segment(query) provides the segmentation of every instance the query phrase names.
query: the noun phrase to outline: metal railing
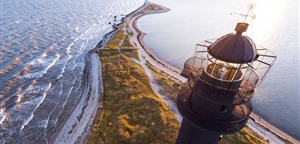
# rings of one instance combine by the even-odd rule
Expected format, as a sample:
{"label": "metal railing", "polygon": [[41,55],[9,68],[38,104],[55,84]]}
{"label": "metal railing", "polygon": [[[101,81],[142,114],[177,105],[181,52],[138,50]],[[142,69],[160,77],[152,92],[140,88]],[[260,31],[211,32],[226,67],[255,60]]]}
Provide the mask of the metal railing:
{"label": "metal railing", "polygon": [[[180,94],[179,97],[177,99],[177,103],[178,109],[183,116],[185,118],[189,121],[191,122],[198,127],[209,130],[214,131],[222,132],[227,133],[231,133],[239,131],[242,128],[246,125],[248,118],[248,114],[247,114],[242,118],[238,120],[230,121],[217,121],[206,118],[199,115],[194,112],[185,104],[183,104],[188,102],[183,102],[180,97],[182,96]],[[251,111],[252,110],[249,110],[249,114]]]}

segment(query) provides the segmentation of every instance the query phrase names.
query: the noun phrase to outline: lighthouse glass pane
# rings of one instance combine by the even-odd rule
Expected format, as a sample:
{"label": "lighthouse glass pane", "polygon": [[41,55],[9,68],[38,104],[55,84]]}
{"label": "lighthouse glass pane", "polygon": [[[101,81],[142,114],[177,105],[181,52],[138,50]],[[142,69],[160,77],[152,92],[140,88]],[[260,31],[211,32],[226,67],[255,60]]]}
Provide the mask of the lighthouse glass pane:
{"label": "lighthouse glass pane", "polygon": [[246,70],[247,66],[246,64],[238,64],[225,62],[214,58],[208,57],[210,58],[207,65],[206,69],[205,69],[208,74],[213,77],[220,80],[225,81],[234,81],[242,79],[243,75],[243,74]]}
{"label": "lighthouse glass pane", "polygon": [[244,80],[247,85],[244,87],[249,87],[250,85],[251,89],[251,90],[255,88],[258,83],[260,79],[258,74],[252,69],[249,68],[245,73],[244,78]]}
{"label": "lighthouse glass pane", "polygon": [[184,69],[182,70],[181,75],[187,78],[188,78],[192,75],[191,74],[194,76],[200,76],[202,73],[204,65],[205,67],[206,59],[201,58],[197,57],[193,56],[195,57],[192,57],[187,60],[184,65]]}

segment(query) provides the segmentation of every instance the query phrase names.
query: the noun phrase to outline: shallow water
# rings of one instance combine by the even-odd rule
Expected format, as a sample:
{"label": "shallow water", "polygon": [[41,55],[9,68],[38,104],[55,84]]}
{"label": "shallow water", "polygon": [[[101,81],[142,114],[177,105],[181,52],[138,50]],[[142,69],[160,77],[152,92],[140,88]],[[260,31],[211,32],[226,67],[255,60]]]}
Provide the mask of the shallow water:
{"label": "shallow water", "polygon": [[[285,132],[299,140],[300,140],[300,124],[299,79],[299,19],[299,2],[296,0],[283,1],[257,0],[254,12],[257,16],[253,23],[253,32],[250,25],[246,34],[250,36],[252,35],[255,42],[273,51],[278,57],[275,64],[262,84],[256,89],[256,93],[253,99],[254,112],[264,119]],[[184,63],[188,58],[193,56],[195,45],[202,41],[213,38],[217,38],[226,34],[234,31],[236,23],[244,20],[244,18],[238,15],[230,15],[232,12],[245,14],[247,11],[247,6],[252,1],[241,1],[237,0],[229,1],[214,0],[208,1],[193,0],[189,1],[177,0],[173,1],[163,0],[152,0],[152,2],[161,4],[171,9],[171,11],[162,14],[150,15],[141,18],[138,22],[139,28],[147,34],[144,39],[147,46],[159,57],[177,68],[182,69]],[[251,23],[248,18],[247,22]]]}
{"label": "shallow water", "polygon": [[[0,72],[0,143],[46,143],[52,140],[54,135],[65,122],[77,103],[81,92],[81,86],[84,63],[84,58],[88,50],[93,49],[106,33],[112,30],[112,26],[108,22],[118,23],[122,17],[140,7],[145,2],[142,0],[101,0],[73,1],[69,0],[61,1],[57,0],[49,1],[43,0],[21,1],[9,1],[1,0],[1,23]],[[114,21],[114,16],[118,17]]]}

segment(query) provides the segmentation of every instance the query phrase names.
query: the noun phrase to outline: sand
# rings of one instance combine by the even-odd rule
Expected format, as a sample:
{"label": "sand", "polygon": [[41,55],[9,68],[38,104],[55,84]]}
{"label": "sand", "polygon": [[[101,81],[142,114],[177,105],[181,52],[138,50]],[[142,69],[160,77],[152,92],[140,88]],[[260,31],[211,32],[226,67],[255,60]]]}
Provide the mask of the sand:
{"label": "sand", "polygon": [[99,112],[99,107],[102,102],[98,100],[100,100],[103,92],[103,88],[101,72],[101,64],[97,53],[90,51],[86,57],[86,68],[84,72],[83,84],[84,90],[81,95],[81,99],[77,106],[60,132],[57,136],[54,143],[76,143],[74,142],[82,143],[86,143],[86,138],[91,134],[91,130],[93,122],[96,117],[97,112]]}

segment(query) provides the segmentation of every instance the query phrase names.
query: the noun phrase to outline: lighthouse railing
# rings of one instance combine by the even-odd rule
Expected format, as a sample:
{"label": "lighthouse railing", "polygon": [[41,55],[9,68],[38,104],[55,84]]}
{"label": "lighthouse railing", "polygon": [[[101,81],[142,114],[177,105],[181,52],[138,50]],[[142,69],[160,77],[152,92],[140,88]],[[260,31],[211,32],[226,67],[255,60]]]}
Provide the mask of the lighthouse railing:
{"label": "lighthouse railing", "polygon": [[259,77],[257,73],[252,69],[249,69],[245,72],[244,77],[244,78],[242,82],[234,99],[233,103],[236,104],[240,104],[245,103],[251,100],[251,99],[254,95],[254,90],[257,85],[259,81]]}
{"label": "lighthouse railing", "polygon": [[231,120],[227,121],[222,121],[212,120],[197,114],[188,107],[190,107],[189,103],[191,103],[187,100],[184,100],[187,98],[181,98],[186,96],[186,94],[179,94],[178,98],[177,99],[177,103],[178,109],[183,116],[189,121],[195,124],[196,127],[203,128],[208,130],[217,131],[221,131],[225,133],[230,133],[239,131],[241,128],[245,126],[248,120],[248,116],[251,112],[251,109],[247,109],[249,108],[247,107],[240,109],[243,111],[244,115],[241,117],[230,117]]}
{"label": "lighthouse railing", "polygon": [[271,51],[268,49],[261,46],[257,45],[258,49],[257,48],[258,57],[253,63],[253,67],[254,71],[258,74],[259,78],[259,82],[258,82],[257,86],[264,80],[269,71],[273,65],[277,58],[275,54]]}

